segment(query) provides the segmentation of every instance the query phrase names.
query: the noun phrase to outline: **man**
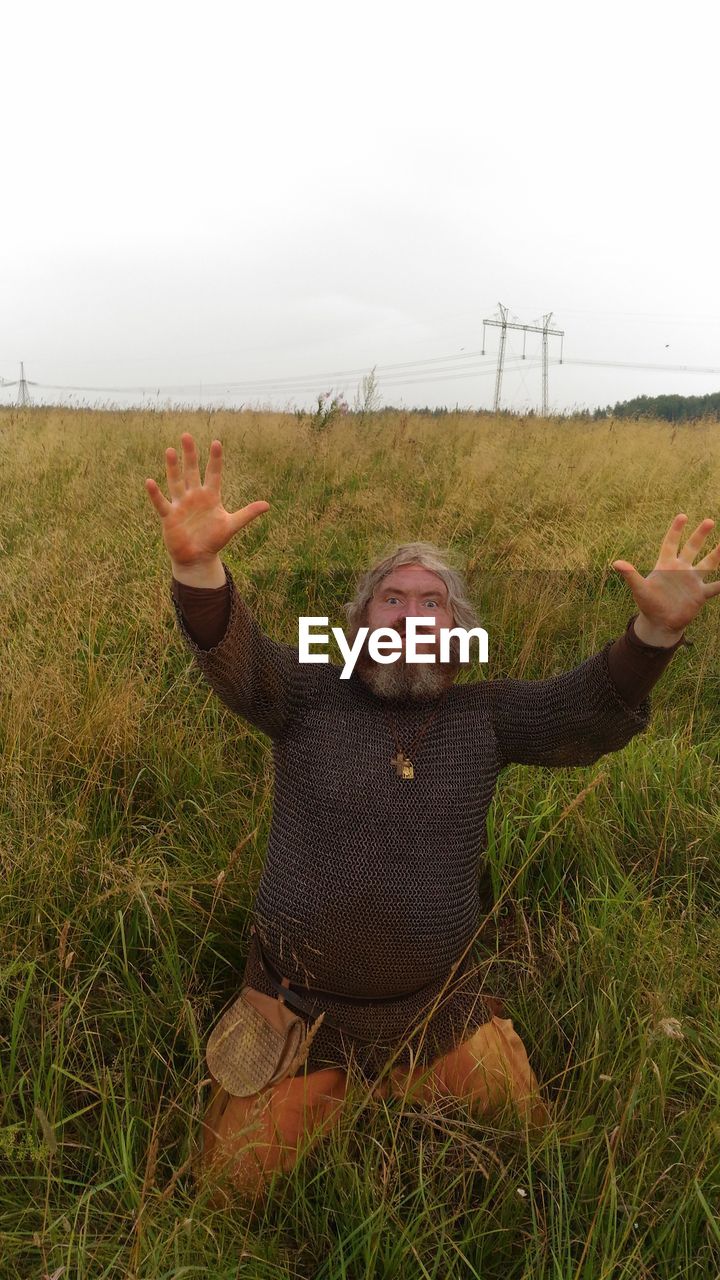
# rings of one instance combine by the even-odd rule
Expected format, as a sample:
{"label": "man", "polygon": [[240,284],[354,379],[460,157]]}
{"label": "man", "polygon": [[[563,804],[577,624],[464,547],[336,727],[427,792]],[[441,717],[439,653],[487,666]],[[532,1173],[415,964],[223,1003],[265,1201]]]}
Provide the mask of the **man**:
{"label": "man", "polygon": [[[656,567],[646,580],[626,561],[615,561],[640,607],[622,636],[569,672],[540,681],[501,679],[456,686],[457,658],[435,664],[373,663],[367,644],[350,679],[342,680],[337,665],[300,664],[296,648],[270,640],[251,616],[218,553],[236,532],[269,508],[263,501],[229,514],[220,501],[221,444],[213,440],[203,485],[193,438],[183,434],[184,477],[174,448],[165,451],[170,503],[150,478],[146,482],[173,566],[172,598],[181,632],[205,678],[226,705],[273,739],[275,798],[266,862],[258,889],[244,983],[270,998],[285,990],[288,1004],[307,1012],[309,1054],[299,1068],[254,1096],[238,1096],[216,1085],[204,1125],[203,1163],[208,1172],[225,1167],[238,1188],[260,1187],[271,1170],[290,1168],[302,1137],[326,1132],[340,1112],[351,1057],[371,1077],[393,1061],[388,1087],[467,1097],[482,1115],[509,1101],[534,1125],[549,1117],[521,1039],[484,991],[470,952],[479,924],[478,862],[487,841],[486,818],[499,772],[509,764],[585,765],[624,745],[650,722],[649,690],[684,638],[684,629],[720,585],[702,581],[720,562],[720,544],[693,568],[692,563],[714,521],[703,521],[678,555],[684,516],[676,516],[664,540]],[[404,630],[407,617],[427,618],[434,630],[474,622],[459,577],[428,544],[409,544],[366,573],[349,613],[350,639],[360,625]]]}

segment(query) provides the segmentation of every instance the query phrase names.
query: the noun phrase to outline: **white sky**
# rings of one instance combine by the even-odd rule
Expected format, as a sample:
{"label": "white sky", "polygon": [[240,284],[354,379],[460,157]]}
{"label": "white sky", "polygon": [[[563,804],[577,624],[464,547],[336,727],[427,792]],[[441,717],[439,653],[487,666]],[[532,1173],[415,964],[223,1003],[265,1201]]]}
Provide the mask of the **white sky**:
{"label": "white sky", "polygon": [[[45,3],[23,0],[1,16],[0,377],[16,380],[19,360],[36,383],[100,387],[146,386],[150,403],[180,402],[181,394],[161,389],[186,385],[191,403],[309,404],[320,391],[343,389],[351,402],[361,375],[328,377],[335,370],[378,368],[384,403],[491,407],[499,330],[488,330],[486,374],[428,379],[423,365],[394,382],[381,366],[460,354],[464,372],[482,346],[482,321],[502,303],[522,323],[537,323],[546,311],[565,332],[564,358],[720,368],[718,90],[717,53],[720,22],[708,1],[498,3],[311,0],[273,3]],[[606,404],[641,393],[704,393],[720,389],[720,375],[565,364],[549,368],[551,408]],[[540,405],[539,339],[533,337],[522,373],[505,371],[502,405],[517,410]],[[212,400],[213,385],[306,377],[306,389],[246,387]],[[75,402],[142,399],[80,391]],[[522,335],[509,335],[508,358],[522,352]],[[18,389],[5,387],[0,402],[12,402]]]}

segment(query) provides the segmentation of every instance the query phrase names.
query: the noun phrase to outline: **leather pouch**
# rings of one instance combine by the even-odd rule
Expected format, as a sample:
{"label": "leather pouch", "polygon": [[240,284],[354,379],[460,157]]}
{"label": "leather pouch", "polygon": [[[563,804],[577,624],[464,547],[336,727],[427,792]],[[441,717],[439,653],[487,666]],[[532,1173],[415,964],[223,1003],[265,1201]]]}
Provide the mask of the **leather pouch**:
{"label": "leather pouch", "polygon": [[244,985],[239,996],[221,1017],[211,1033],[206,1047],[206,1060],[211,1073],[232,1096],[247,1097],[266,1088],[294,1072],[307,1055],[301,1052],[306,1044],[308,1031],[304,1020],[280,999]]}

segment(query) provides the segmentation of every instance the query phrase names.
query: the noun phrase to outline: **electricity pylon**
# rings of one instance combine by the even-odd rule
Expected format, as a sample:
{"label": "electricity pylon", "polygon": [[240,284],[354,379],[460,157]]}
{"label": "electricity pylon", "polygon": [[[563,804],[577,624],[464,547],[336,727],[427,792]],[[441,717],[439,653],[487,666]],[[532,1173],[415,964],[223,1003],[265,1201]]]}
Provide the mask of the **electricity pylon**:
{"label": "electricity pylon", "polygon": [[542,357],[543,369],[542,392],[542,415],[547,417],[548,405],[548,336],[560,336],[561,340],[560,364],[562,361],[562,341],[564,337],[564,331],[550,329],[549,326],[553,312],[543,316],[543,326],[525,325],[507,321],[508,308],[499,303],[500,319],[491,318],[483,320],[483,339],[482,354],[485,355],[485,325],[501,328],[495,389],[494,411],[498,413],[503,370],[507,329],[523,330],[523,351],[522,358],[525,359],[525,342],[527,332],[542,333]]}
{"label": "electricity pylon", "polygon": [[20,368],[21,372],[20,380],[18,386],[18,392],[17,403],[18,407],[26,407],[31,405],[31,401],[28,389],[28,385],[24,373],[24,364],[21,362]]}

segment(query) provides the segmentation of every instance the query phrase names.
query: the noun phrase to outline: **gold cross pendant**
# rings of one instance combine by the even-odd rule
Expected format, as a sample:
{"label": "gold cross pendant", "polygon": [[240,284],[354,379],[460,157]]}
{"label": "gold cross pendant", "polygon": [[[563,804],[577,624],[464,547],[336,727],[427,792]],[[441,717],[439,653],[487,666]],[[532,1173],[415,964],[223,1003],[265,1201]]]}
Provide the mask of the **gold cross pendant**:
{"label": "gold cross pendant", "polygon": [[396,769],[397,777],[407,780],[414,779],[414,770],[411,761],[405,757],[403,751],[398,751],[397,755],[391,758],[390,764]]}

